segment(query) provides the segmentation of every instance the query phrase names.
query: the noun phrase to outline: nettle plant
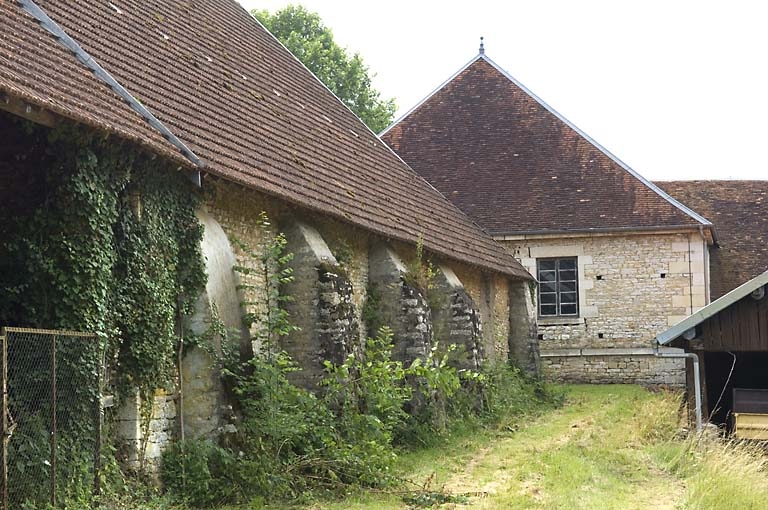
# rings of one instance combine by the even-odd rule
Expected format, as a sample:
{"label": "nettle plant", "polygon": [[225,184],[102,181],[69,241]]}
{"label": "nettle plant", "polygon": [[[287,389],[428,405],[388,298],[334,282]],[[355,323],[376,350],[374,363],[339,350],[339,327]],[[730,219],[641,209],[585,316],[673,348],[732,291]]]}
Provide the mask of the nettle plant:
{"label": "nettle plant", "polygon": [[282,286],[293,281],[293,270],[289,265],[293,258],[293,254],[286,251],[287,241],[283,233],[273,234],[272,225],[266,212],[262,211],[257,219],[256,224],[261,241],[255,250],[239,239],[234,241],[247,261],[247,265],[236,264],[232,270],[239,274],[242,282],[237,288],[247,296],[241,305],[245,311],[243,318],[244,325],[251,331],[252,339],[260,348],[268,353],[279,347],[279,339],[299,329],[291,323],[284,305],[293,298],[281,293]]}

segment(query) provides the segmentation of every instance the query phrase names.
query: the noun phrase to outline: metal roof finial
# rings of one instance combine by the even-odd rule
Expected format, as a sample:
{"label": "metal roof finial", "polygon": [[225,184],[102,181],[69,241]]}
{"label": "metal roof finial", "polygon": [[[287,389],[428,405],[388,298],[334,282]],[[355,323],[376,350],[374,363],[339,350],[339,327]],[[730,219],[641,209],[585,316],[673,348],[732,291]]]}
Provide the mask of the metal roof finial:
{"label": "metal roof finial", "polygon": [[483,43],[484,38],[482,35],[480,38],[480,45],[479,52],[482,56],[483,55],[485,51],[484,48],[484,41]]}

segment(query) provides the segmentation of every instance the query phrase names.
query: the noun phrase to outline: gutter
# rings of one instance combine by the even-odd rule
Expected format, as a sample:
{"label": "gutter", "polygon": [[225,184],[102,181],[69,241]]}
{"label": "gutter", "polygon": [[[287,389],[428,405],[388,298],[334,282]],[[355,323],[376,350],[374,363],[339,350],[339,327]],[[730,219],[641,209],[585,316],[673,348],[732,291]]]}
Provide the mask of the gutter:
{"label": "gutter", "polygon": [[79,62],[87,68],[99,79],[103,82],[148,123],[152,127],[157,130],[160,134],[198,169],[189,177],[197,186],[201,187],[201,178],[200,169],[205,167],[204,162],[178,138],[159,120],[112,76],[54,21],[37,5],[31,0],[16,0],[23,10],[33,17],[38,24],[52,35],[58,42],[72,53]]}
{"label": "gutter", "polygon": [[572,234],[573,235],[604,234],[623,232],[645,232],[684,231],[698,231],[703,233],[703,228],[712,228],[712,224],[704,225],[693,225],[672,225],[668,226],[608,227],[585,228],[563,229],[543,229],[505,232],[501,231],[497,232],[489,232],[495,239],[504,241],[511,240],[511,241],[524,239],[528,236],[537,236],[546,235],[559,236]]}

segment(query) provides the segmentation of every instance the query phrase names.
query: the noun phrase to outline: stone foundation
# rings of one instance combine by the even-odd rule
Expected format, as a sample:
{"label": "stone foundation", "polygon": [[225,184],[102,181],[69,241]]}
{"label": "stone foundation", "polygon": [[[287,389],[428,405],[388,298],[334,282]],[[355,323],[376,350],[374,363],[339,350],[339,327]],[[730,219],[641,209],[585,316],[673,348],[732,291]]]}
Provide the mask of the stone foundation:
{"label": "stone foundation", "polygon": [[577,349],[572,352],[563,351],[541,354],[542,374],[549,379],[565,383],[610,384],[637,384],[650,387],[665,387],[681,389],[686,387],[685,366],[685,359],[653,357],[650,349]]}
{"label": "stone foundation", "polygon": [[118,438],[121,443],[120,452],[123,464],[129,469],[154,475],[158,475],[163,452],[177,438],[177,409],[175,395],[170,395],[159,389],[154,396],[151,418],[145,430],[141,414],[141,404],[138,394],[127,399],[119,409],[115,423]]}

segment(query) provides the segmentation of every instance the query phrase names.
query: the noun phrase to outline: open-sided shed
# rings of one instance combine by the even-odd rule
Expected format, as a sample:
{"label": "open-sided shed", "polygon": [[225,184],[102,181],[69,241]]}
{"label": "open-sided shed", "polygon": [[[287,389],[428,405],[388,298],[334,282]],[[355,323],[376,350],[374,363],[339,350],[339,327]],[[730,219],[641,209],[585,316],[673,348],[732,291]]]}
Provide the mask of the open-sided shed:
{"label": "open-sided shed", "polygon": [[[768,364],[768,301],[766,297],[767,271],[731,291],[656,337],[658,344],[680,347],[699,356],[702,393],[702,413],[713,423],[733,427],[732,413],[737,412],[762,412],[750,411],[754,395],[762,396],[767,402],[756,402],[757,407],[768,408],[768,392],[740,392],[734,390],[768,390],[768,372],[765,368]],[[689,369],[688,388],[693,388],[693,371]],[[740,395],[750,395],[749,402],[739,402]]]}

